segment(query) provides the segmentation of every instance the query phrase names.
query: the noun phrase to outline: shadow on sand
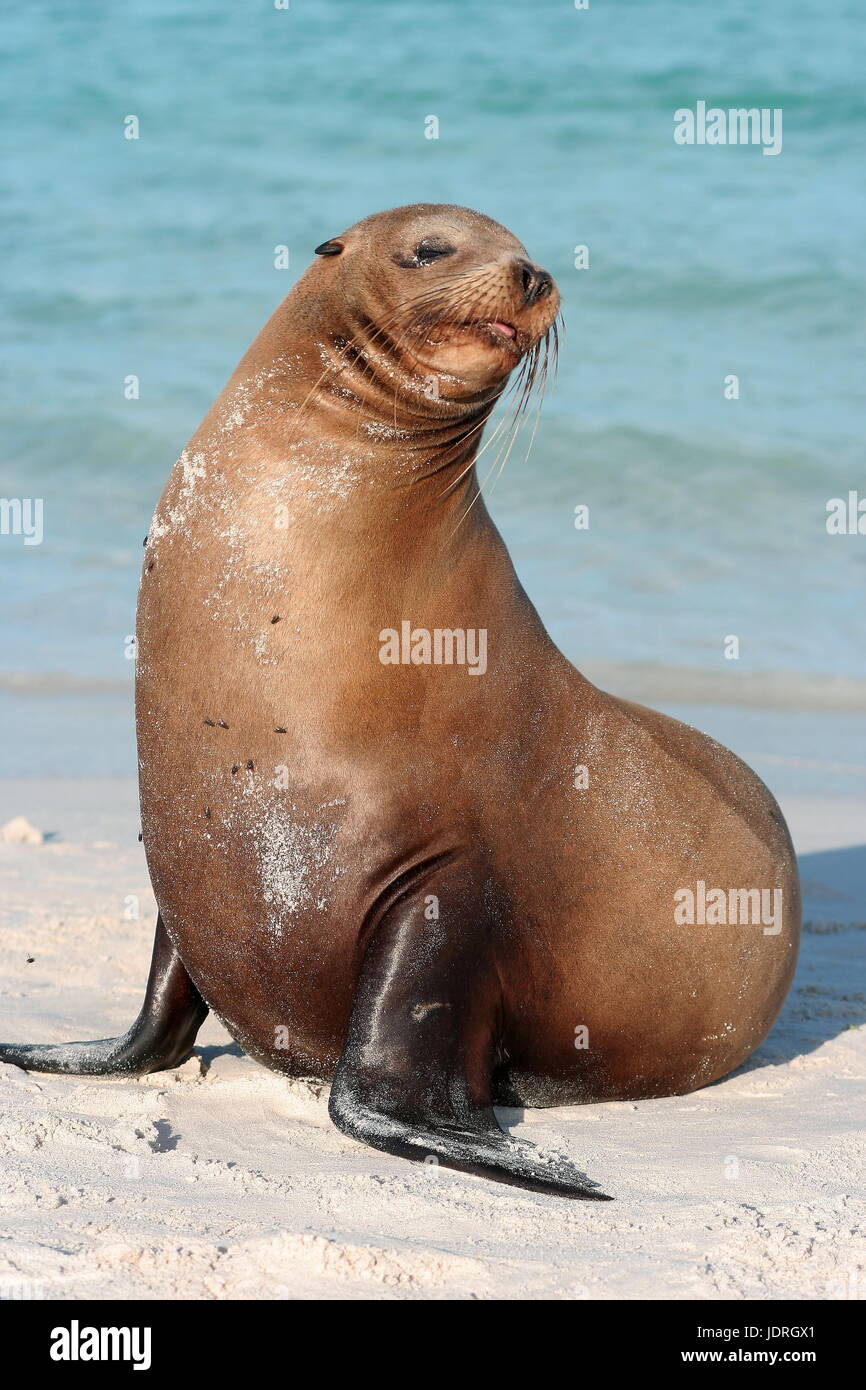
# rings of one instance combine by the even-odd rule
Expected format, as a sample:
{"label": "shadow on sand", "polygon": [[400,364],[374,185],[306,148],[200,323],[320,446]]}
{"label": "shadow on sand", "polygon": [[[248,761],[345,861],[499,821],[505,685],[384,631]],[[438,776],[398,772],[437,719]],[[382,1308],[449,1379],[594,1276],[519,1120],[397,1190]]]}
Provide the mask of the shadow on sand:
{"label": "shadow on sand", "polygon": [[848,1029],[866,1024],[866,845],[802,855],[799,860],[803,897],[803,937],[796,976],[777,1022],[766,1040],[739,1069],[738,1073],[780,1064],[816,1049]]}

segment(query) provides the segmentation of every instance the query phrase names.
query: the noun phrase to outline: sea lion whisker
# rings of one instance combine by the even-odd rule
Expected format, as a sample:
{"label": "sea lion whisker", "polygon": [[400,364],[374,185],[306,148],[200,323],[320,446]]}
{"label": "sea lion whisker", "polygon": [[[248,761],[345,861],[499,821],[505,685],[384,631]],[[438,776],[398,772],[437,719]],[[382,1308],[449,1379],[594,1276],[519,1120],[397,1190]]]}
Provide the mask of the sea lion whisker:
{"label": "sea lion whisker", "polygon": [[[458,523],[458,528],[463,522],[499,463],[499,467],[491,485],[492,492],[507,463],[522,426],[528,404],[536,378],[541,351],[541,342],[537,342],[533,347],[521,366],[522,388],[519,376],[520,397],[514,414],[509,441],[499,448],[491,466],[471,502]],[[545,350],[544,363],[538,407],[526,457],[528,459],[540,415],[546,377],[547,356]],[[546,349],[546,334],[544,341]]]}
{"label": "sea lion whisker", "polygon": [[[477,501],[483,495],[483,491],[496,466],[508,437],[507,435],[504,441],[500,442],[500,446],[486,475],[480,483],[476,482],[476,490],[474,495],[455,526],[449,534],[449,539],[454,536],[463,524]],[[511,421],[512,433],[520,427],[516,418]]]}
{"label": "sea lion whisker", "polygon": [[459,519],[457,524],[449,535],[453,536],[466,519],[493,473],[503,453],[506,449],[506,460],[520,428],[520,404],[515,407],[508,425],[508,430],[502,440],[491,465],[481,483],[477,485],[476,492],[466,509]]}
{"label": "sea lion whisker", "polygon": [[[509,420],[508,412],[504,413],[489,438],[469,461],[465,468],[448,485],[439,496],[441,498],[446,496],[476,464],[486,451],[496,440],[505,428],[511,429],[516,419],[517,411],[515,401],[512,405],[514,412]],[[505,400],[510,393],[516,398],[521,385],[521,380],[524,370],[523,363],[517,376],[510,382],[501,400]],[[490,417],[487,415],[473,428],[482,429]],[[488,474],[481,485],[482,490],[487,480]]]}
{"label": "sea lion whisker", "polygon": [[510,440],[502,458],[490,488],[490,494],[495,488],[496,484],[506,465],[516,441],[525,422],[525,416],[522,412],[515,423],[515,427],[512,431]]}
{"label": "sea lion whisker", "polygon": [[[507,417],[503,416],[499,421],[490,437],[481,448],[471,457],[466,465],[461,471],[443,490],[438,496],[437,501],[448,495],[477,464],[478,460],[483,454],[495,441],[507,422]],[[485,416],[474,429],[482,429],[490,416]],[[462,443],[471,431],[458,442]]]}

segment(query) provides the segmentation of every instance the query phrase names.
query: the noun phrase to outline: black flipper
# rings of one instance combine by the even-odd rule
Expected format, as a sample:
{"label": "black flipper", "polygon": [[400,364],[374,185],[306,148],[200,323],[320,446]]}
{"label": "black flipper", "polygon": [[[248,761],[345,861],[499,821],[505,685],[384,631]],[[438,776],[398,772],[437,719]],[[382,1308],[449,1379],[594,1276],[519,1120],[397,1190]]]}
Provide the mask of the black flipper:
{"label": "black flipper", "polygon": [[[503,923],[491,882],[483,872],[453,861],[437,868],[424,884],[390,908],[377,927],[364,956],[345,1045],[333,1079],[329,1107],[332,1120],[346,1135],[397,1156],[429,1162],[527,1188],[574,1198],[611,1200],[563,1155],[545,1156],[531,1144],[508,1137],[498,1126],[491,1101],[491,1073],[502,1006],[496,959],[502,949]],[[438,909],[438,921],[424,915]]]}
{"label": "black flipper", "polygon": [[138,1017],[126,1033],[116,1038],[56,1045],[44,1044],[0,1044],[0,1061],[16,1065],[28,1071],[85,1075],[137,1075],[172,1068],[186,1060],[191,1054],[196,1035],[208,1012],[208,1008],[189,976],[162,923],[158,916],[151,965],[144,1002]]}

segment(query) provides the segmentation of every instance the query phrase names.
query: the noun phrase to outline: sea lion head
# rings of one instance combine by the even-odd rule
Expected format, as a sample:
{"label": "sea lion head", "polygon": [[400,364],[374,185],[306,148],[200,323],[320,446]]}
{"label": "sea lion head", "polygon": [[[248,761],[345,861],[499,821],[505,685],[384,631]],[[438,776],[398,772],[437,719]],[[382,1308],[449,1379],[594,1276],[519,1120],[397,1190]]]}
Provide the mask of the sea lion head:
{"label": "sea lion head", "polygon": [[[513,370],[523,362],[534,368],[555,331],[560,297],[551,275],[531,260],[523,244],[502,225],[471,209],[452,205],[415,204],[372,215],[315,248],[320,260],[306,273],[327,294],[329,326],[339,351],[363,359],[366,369],[429,399],[453,403],[496,398]],[[338,330],[334,310],[339,302]]]}

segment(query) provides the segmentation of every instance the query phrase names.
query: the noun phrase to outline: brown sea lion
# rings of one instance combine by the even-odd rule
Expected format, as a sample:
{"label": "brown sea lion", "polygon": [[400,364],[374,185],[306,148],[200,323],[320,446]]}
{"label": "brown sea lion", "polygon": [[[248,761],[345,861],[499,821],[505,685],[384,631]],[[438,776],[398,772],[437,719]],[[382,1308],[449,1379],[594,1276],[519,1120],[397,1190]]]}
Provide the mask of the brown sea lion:
{"label": "brown sea lion", "polygon": [[143,836],[160,915],[150,979],[141,1016],[123,1038],[59,1048],[6,1045],[0,1057],[31,1069],[102,1074],[171,1068],[187,1056],[208,1007],[252,1056],[286,1074],[332,1078],[330,1116],[345,1133],[388,1151],[570,1196],[602,1196],[572,1163],[505,1136],[494,1118],[494,1101],[540,1106],[687,1093],[731,1071],[763,1040],[781,1005],[796,962],[799,920],[798,879],[789,835],[772,795],[737,757],[690,727],[597,690],[557,651],[522,587],[480,496],[475,461],[483,426],[515,367],[528,386],[555,325],[560,297],[552,280],[503,226],[459,206],[415,205],[367,218],[327,243],[264,328],[178,461],[156,512],[145,552],[138,616],[137,709]]}

